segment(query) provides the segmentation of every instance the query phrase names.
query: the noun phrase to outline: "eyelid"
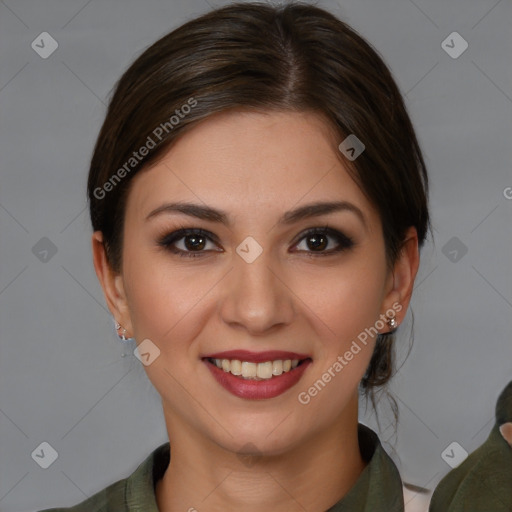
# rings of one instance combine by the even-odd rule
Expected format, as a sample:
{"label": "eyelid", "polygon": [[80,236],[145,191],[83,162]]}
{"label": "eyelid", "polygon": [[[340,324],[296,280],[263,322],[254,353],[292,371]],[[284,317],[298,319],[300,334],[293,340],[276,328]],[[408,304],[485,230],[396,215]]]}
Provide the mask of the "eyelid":
{"label": "eyelid", "polygon": [[323,234],[335,239],[340,243],[344,243],[348,245],[353,245],[354,243],[353,239],[338,229],[326,225],[321,227],[315,227],[309,228],[301,232],[296,239],[298,241],[293,244],[296,245],[309,235],[318,234]]}
{"label": "eyelid", "polygon": [[[312,257],[338,254],[351,248],[355,245],[354,240],[343,232],[338,229],[326,225],[313,227],[304,230],[299,233],[292,244],[293,248],[310,235],[321,234],[328,236],[337,242],[337,248],[326,251],[297,251]],[[192,251],[185,251],[173,247],[173,244],[189,235],[197,235],[202,236],[219,246],[220,244],[217,236],[209,231],[201,228],[194,227],[188,228],[182,226],[177,229],[170,232],[158,238],[158,245],[180,256],[189,257],[200,257],[210,254],[212,250]],[[213,252],[222,252],[214,250]]]}
{"label": "eyelid", "polygon": [[[205,238],[217,245],[220,245],[217,236],[209,231],[201,228],[192,228],[180,227],[158,238],[158,245],[170,249],[174,243],[190,235],[197,235]],[[175,252],[197,253],[197,254],[209,252],[207,251],[188,251],[176,250]]]}

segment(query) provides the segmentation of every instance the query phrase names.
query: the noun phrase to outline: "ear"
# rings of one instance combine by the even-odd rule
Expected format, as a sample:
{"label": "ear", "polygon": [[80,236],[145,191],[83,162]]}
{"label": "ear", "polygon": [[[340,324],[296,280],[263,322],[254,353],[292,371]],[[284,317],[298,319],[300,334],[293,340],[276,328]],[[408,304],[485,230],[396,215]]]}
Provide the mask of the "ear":
{"label": "ear", "polygon": [[109,309],[116,321],[120,323],[123,328],[126,329],[126,337],[132,337],[132,327],[122,274],[115,272],[108,261],[101,231],[95,231],[92,236],[92,249],[94,266],[96,274],[101,285]]}
{"label": "ear", "polygon": [[395,318],[400,326],[406,314],[412,294],[415,279],[419,266],[419,253],[418,238],[416,228],[411,226],[406,232],[400,253],[397,259],[389,273],[386,285],[385,297],[383,303],[384,313],[390,309],[395,312]]}

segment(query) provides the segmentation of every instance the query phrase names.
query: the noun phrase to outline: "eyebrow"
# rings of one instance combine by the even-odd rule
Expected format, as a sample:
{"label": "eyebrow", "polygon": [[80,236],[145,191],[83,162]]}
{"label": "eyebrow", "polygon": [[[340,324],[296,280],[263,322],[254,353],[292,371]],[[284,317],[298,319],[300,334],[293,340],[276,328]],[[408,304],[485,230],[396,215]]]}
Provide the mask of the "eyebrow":
{"label": "eyebrow", "polygon": [[[329,202],[318,202],[307,204],[284,213],[277,223],[281,225],[290,225],[304,219],[320,216],[340,211],[348,211],[354,213],[361,221],[366,228],[367,226],[365,217],[363,213],[358,207],[351,203],[346,201],[333,201]],[[145,219],[148,220],[164,213],[180,213],[208,221],[221,223],[229,227],[231,223],[229,219],[229,215],[225,212],[208,206],[184,202],[174,202],[164,204],[151,211]]]}

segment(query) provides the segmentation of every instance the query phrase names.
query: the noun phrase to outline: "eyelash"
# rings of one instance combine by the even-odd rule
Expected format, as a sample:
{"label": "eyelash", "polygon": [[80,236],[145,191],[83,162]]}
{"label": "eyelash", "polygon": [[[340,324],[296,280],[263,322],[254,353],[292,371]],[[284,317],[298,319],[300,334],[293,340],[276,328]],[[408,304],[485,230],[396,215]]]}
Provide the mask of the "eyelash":
{"label": "eyelash", "polygon": [[[209,232],[199,228],[182,228],[165,235],[158,240],[158,245],[181,257],[192,258],[203,257],[207,251],[185,251],[175,248],[173,244],[187,236],[194,235],[203,237],[215,243],[216,237]],[[297,245],[304,239],[313,235],[325,235],[334,238],[338,244],[338,248],[320,252],[310,251],[305,251],[308,257],[324,257],[334,255],[351,248],[355,245],[354,240],[338,230],[326,226],[322,227],[311,228],[302,233],[298,241],[295,245]]]}

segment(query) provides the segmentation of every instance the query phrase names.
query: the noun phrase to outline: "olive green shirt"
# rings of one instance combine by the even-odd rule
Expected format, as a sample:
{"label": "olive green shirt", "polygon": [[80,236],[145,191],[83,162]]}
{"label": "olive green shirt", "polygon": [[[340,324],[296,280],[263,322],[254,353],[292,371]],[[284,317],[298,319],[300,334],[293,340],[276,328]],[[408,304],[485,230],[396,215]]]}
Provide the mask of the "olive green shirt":
{"label": "olive green shirt", "polygon": [[460,465],[450,471],[439,483],[434,492],[430,503],[429,512],[512,512],[512,447],[501,433],[499,427],[504,424],[512,422],[512,380],[505,387],[498,398],[495,409],[495,423],[485,442],[468,456]]}
{"label": "olive green shirt", "polygon": [[[498,398],[495,411],[495,423],[486,441],[466,458],[460,465],[450,471],[436,487],[430,503],[429,512],[512,512],[512,447],[501,433],[499,427],[512,421],[512,381],[510,381]],[[375,432],[366,426],[358,424],[358,440],[361,454],[367,465],[349,492],[326,512],[404,512],[404,504],[402,482],[396,466],[384,450]],[[158,512],[155,496],[155,485],[164,475],[170,460],[170,444],[166,443],[154,450],[130,476],[112,484],[74,507],[49,509],[39,512]]]}
{"label": "olive green shirt", "polygon": [[[366,426],[360,423],[358,427],[359,444],[362,457],[368,463],[354,485],[344,497],[325,512],[404,512],[402,482],[397,468],[382,446],[375,432]],[[170,443],[165,443],[154,450],[138,467],[130,476],[114,483],[82,502],[70,508],[57,508],[47,509],[41,512],[158,512],[155,494],[155,485],[163,476],[170,460]],[[202,510],[200,503],[190,506]]]}
{"label": "olive green shirt", "polygon": [[501,435],[497,424],[495,424],[486,441],[466,458],[463,463],[452,470],[445,476],[437,486],[431,499],[429,512],[512,512],[512,449]]}

